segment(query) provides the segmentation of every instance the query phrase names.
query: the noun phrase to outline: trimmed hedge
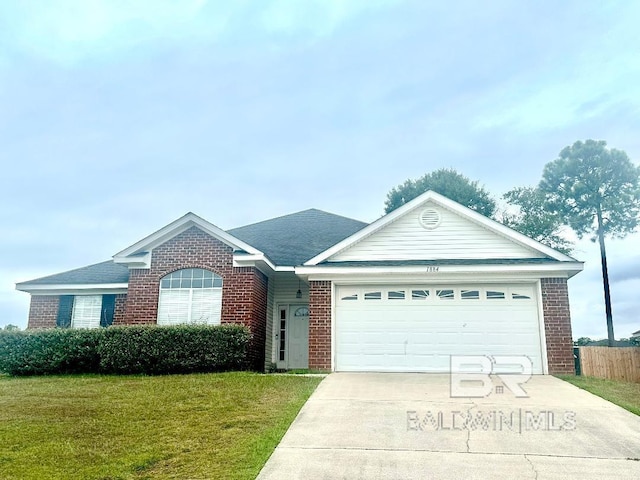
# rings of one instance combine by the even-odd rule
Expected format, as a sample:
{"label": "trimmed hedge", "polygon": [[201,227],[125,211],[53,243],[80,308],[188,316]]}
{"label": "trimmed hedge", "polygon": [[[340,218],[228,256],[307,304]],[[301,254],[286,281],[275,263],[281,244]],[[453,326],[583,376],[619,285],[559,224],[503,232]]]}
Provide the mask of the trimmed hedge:
{"label": "trimmed hedge", "polygon": [[247,354],[251,336],[247,328],[239,325],[210,326],[204,325],[181,325],[164,327],[154,326],[121,326],[102,329],[57,329],[20,332],[0,332],[0,371],[14,375],[30,375],[84,373],[146,374],[162,374],[243,370],[248,367]]}
{"label": "trimmed hedge", "polygon": [[225,371],[247,369],[247,350],[250,338],[249,330],[239,325],[226,325],[217,327],[207,326],[182,325],[171,327],[143,326],[107,328],[99,349],[102,370],[111,373],[134,373],[157,374]]}
{"label": "trimmed hedge", "polygon": [[14,375],[35,375],[80,373],[95,372],[99,371],[100,359],[98,353],[98,345],[104,334],[104,329],[87,330],[79,329],[52,329],[32,331],[0,331],[0,371]]}

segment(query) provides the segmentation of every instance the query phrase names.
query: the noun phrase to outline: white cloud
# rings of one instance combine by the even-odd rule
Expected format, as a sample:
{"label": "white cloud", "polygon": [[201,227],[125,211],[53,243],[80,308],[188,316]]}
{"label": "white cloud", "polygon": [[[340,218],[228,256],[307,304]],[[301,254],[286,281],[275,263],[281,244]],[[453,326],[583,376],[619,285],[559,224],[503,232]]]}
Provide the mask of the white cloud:
{"label": "white cloud", "polygon": [[[456,3],[339,1],[174,1],[59,0],[0,3],[0,161],[3,166],[0,187],[1,263],[14,281],[100,261],[191,209],[224,229],[314,206],[371,222],[381,214],[386,192],[401,181],[448,165],[483,183],[496,195],[520,184],[537,184],[544,164],[577,139],[604,138],[637,160],[640,153],[640,71],[637,3],[605,4],[525,2]],[[593,336],[605,335],[597,244],[582,247],[587,270],[570,281],[575,334]],[[622,336],[634,321],[633,308],[639,309],[636,283],[631,279],[613,284],[615,331]],[[612,277],[624,277],[638,235],[621,242],[608,242]],[[6,286],[4,299],[24,297]]]}

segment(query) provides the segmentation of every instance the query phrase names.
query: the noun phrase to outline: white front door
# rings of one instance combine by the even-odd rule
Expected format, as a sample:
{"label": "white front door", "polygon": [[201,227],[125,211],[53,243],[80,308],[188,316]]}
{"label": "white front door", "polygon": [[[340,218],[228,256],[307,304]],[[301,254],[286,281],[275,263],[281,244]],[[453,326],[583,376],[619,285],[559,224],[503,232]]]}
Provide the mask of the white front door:
{"label": "white front door", "polygon": [[287,344],[288,350],[288,356],[287,369],[304,369],[308,368],[308,354],[309,332],[309,310],[307,306],[303,305],[293,305],[289,307],[289,313],[287,325],[288,340]]}

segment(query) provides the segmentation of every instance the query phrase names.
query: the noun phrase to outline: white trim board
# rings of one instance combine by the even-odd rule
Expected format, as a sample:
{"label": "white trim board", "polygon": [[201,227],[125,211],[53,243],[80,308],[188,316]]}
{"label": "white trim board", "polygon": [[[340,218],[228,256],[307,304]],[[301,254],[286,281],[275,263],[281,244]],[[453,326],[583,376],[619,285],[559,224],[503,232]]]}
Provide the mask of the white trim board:
{"label": "white trim board", "polygon": [[364,279],[376,276],[423,276],[431,278],[435,281],[447,276],[459,276],[473,274],[475,279],[475,275],[529,275],[535,278],[554,277],[562,277],[569,278],[583,270],[583,263],[575,262],[561,262],[539,265],[535,264],[515,265],[467,265],[417,266],[343,267],[326,265],[320,266],[308,266],[296,267],[295,273],[311,280],[335,280],[345,277],[356,277]]}
{"label": "white trim board", "polygon": [[119,263],[140,263],[141,259],[131,256],[144,252],[148,252],[157,246],[195,226],[199,228],[208,234],[229,246],[235,251],[240,250],[244,251],[252,255],[263,255],[263,253],[255,248],[231,235],[195,214],[190,212],[185,215],[123,250],[113,256],[114,262]]}
{"label": "white trim board", "polygon": [[71,295],[76,294],[80,295],[97,294],[126,294],[128,289],[128,283],[116,283],[112,284],[32,284],[20,284],[15,286],[17,290],[29,293],[33,295]]}

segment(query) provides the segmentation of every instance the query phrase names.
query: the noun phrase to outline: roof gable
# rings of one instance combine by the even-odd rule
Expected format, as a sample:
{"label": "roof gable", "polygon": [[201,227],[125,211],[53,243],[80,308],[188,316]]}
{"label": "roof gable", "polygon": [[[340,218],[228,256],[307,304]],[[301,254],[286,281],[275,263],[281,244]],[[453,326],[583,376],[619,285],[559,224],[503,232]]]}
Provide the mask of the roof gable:
{"label": "roof gable", "polygon": [[118,253],[113,258],[116,263],[132,264],[145,263],[149,261],[148,256],[144,255],[154,248],[195,226],[211,236],[231,247],[235,251],[243,251],[255,255],[261,255],[261,251],[248,244],[201,218],[193,213],[190,212],[180,218]]}
{"label": "roof gable", "polygon": [[[527,258],[549,258],[554,260],[575,262],[575,260],[449,199],[432,191],[428,191],[415,199],[340,242],[308,261],[305,265],[316,265],[322,262],[405,260]],[[425,226],[421,225],[431,221],[435,223]]]}
{"label": "roof gable", "polygon": [[367,223],[315,209],[310,209],[230,230],[227,232],[236,238],[240,239],[260,250],[274,263],[281,266],[294,266],[302,264],[309,259],[365,227]]}

